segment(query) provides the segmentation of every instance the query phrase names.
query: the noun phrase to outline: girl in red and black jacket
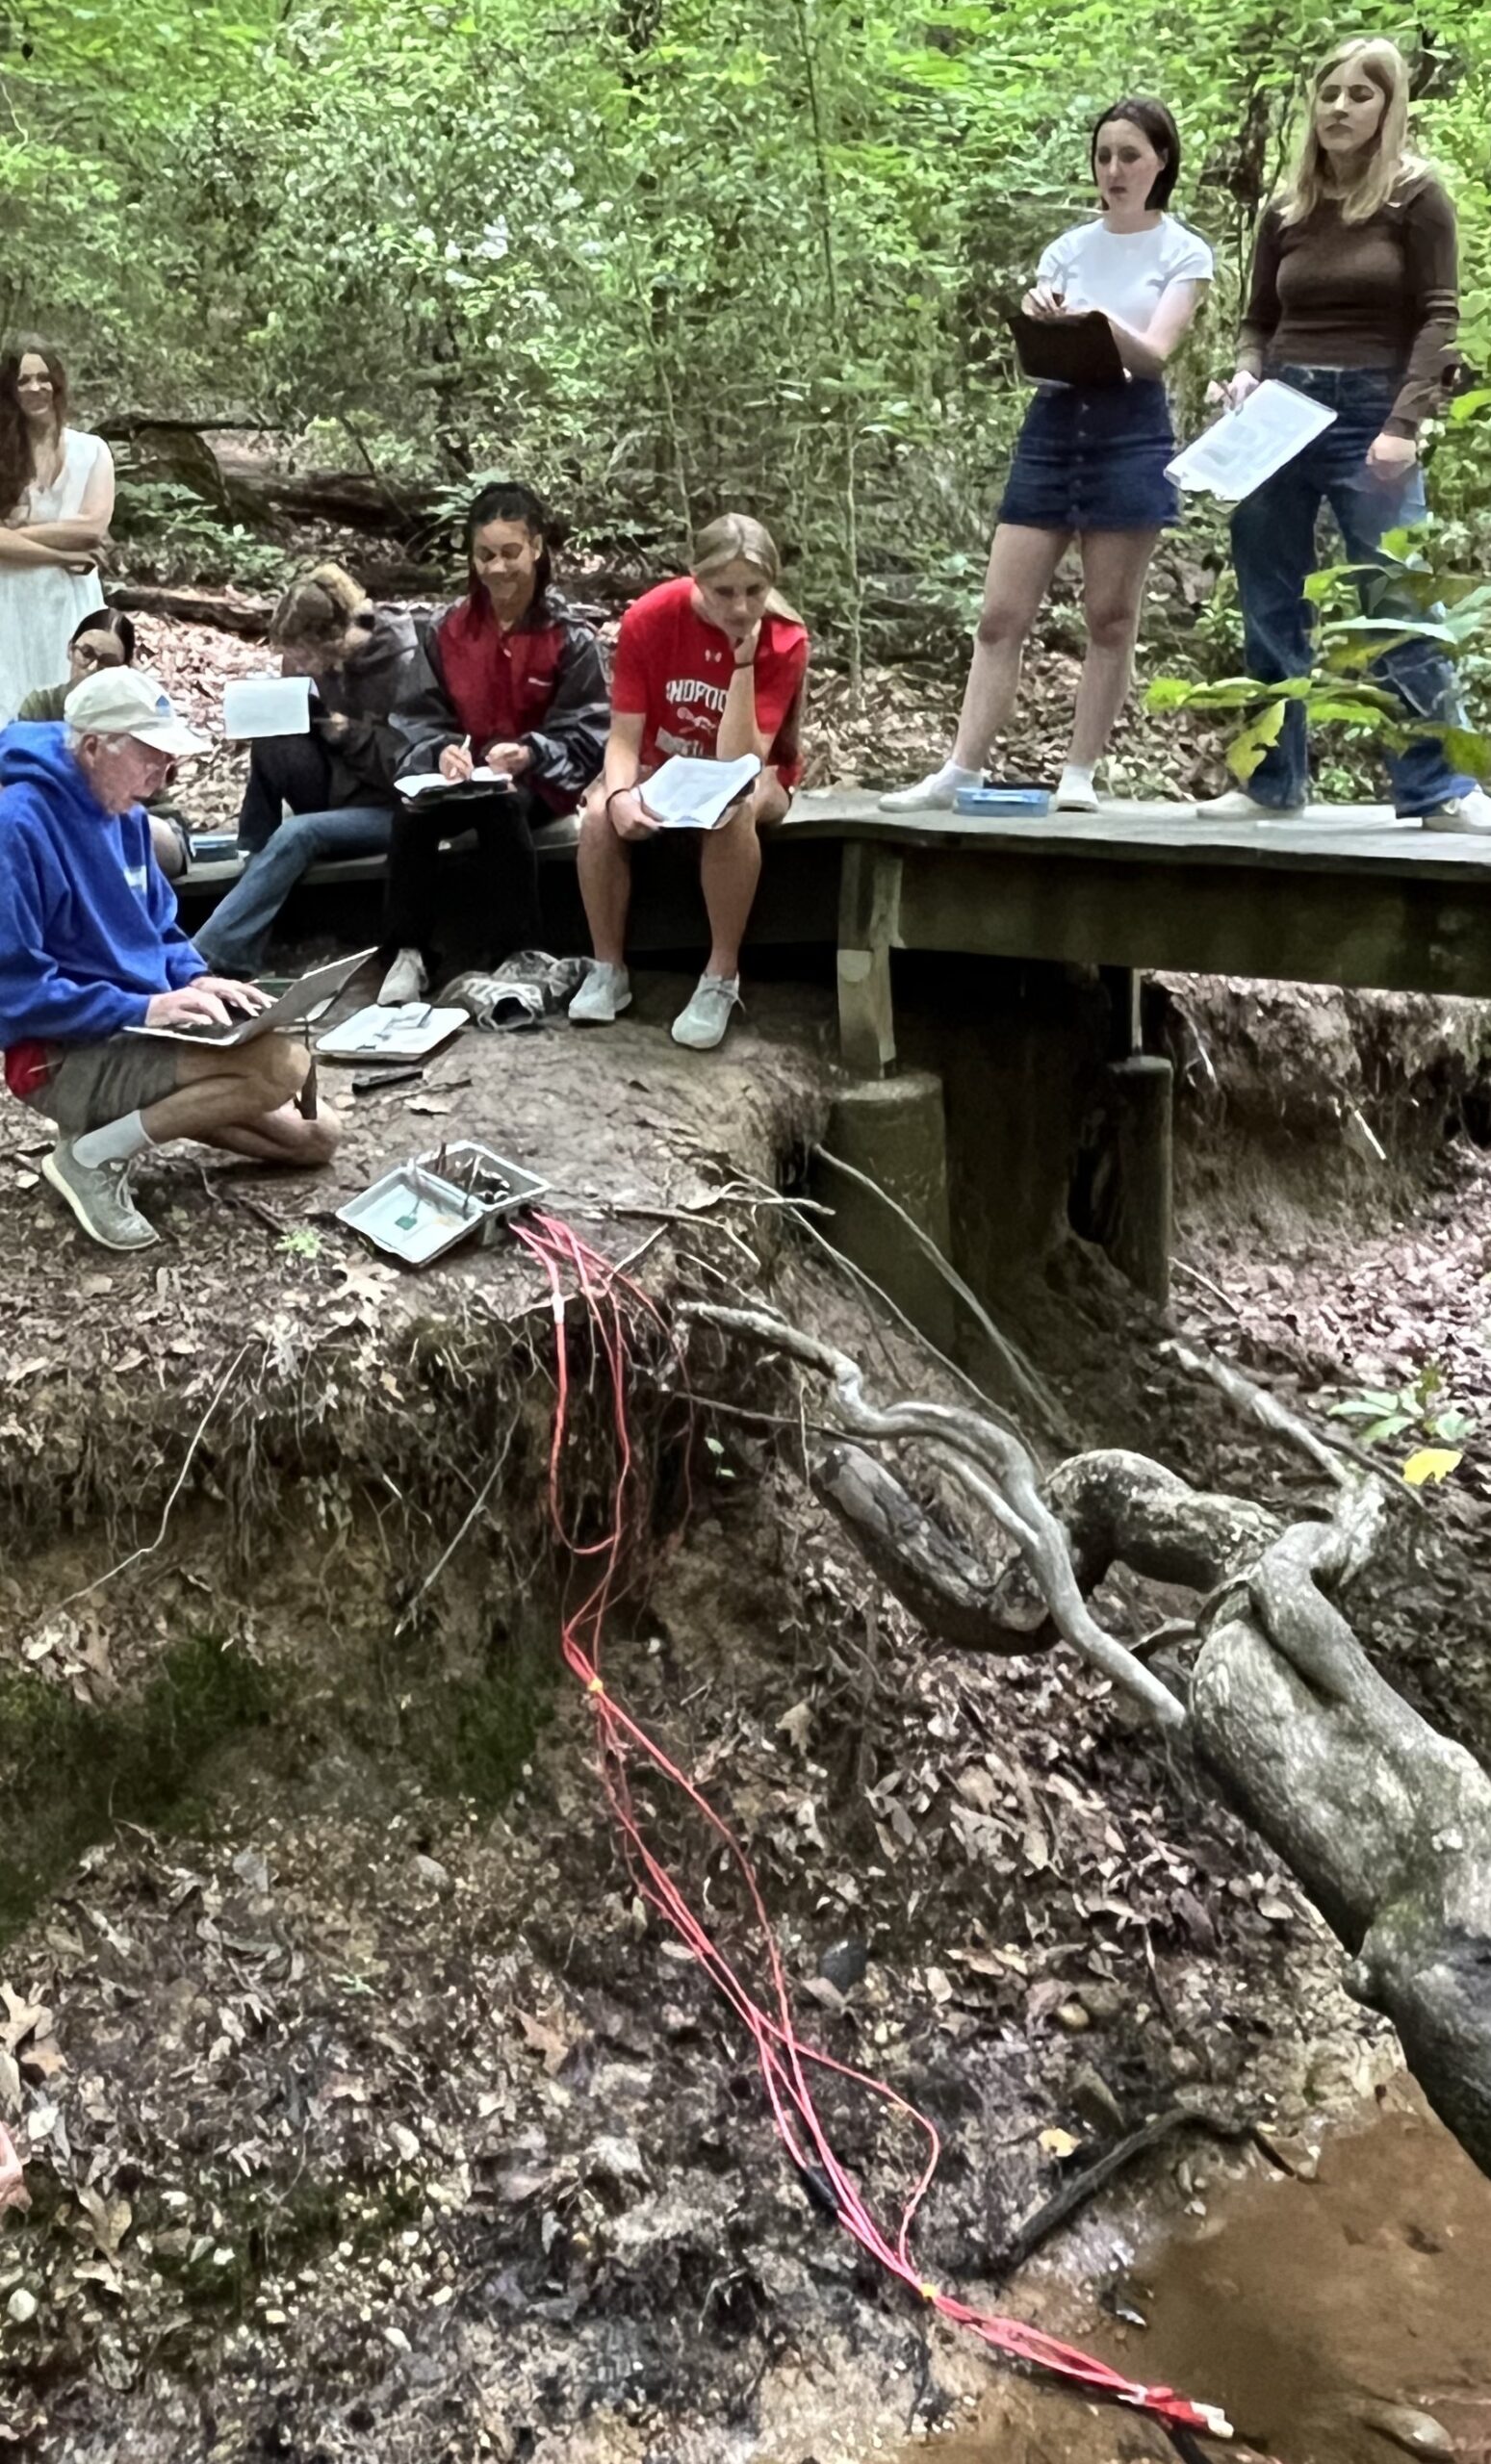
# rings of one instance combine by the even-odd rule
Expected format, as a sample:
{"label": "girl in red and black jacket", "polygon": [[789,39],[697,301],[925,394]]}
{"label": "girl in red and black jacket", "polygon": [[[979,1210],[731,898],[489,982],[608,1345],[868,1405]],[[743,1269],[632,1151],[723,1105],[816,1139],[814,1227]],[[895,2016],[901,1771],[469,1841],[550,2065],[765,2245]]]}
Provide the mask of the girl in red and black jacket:
{"label": "girl in red and black jacket", "polygon": [[805,626],[777,591],[781,560],[769,532],[751,516],[723,514],[697,535],[689,575],[655,587],[628,609],[619,631],[604,772],[584,802],[578,872],[597,962],[569,1008],[574,1024],[609,1024],[631,1001],[624,946],[632,847],[652,837],[657,826],[646,804],[646,781],[670,754],[728,759],[755,753],[762,766],[756,780],[701,844],[701,881],[711,937],[707,971],[671,1030],[676,1042],[703,1051],[720,1044],[738,1000],[738,955],[760,872],[759,829],[784,819],[801,772],[799,735],[810,644]]}
{"label": "girl in red and black jacket", "polygon": [[575,808],[602,761],[608,717],[608,700],[597,638],[553,589],[548,513],[535,494],[518,483],[483,487],[466,516],[469,594],[426,629],[410,696],[395,711],[393,723],[406,749],[397,766],[400,777],[436,769],[454,783],[483,765],[510,783],[484,797],[405,804],[394,819],[383,938],[393,957],[378,998],[388,1005],[421,998],[430,982],[439,849],[443,840],[475,829],[482,876],[482,946],[472,955],[487,966],[539,940],[541,930],[533,829]]}

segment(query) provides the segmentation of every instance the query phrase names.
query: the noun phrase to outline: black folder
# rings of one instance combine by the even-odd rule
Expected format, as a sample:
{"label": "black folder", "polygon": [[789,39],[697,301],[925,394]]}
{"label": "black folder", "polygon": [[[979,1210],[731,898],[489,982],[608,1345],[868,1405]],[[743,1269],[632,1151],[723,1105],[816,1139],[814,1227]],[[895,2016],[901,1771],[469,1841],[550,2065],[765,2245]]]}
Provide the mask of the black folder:
{"label": "black folder", "polygon": [[1069,321],[1036,319],[1021,310],[1009,319],[1021,371],[1029,379],[1087,387],[1113,386],[1126,382],[1126,373],[1110,322],[1100,312],[1093,311]]}

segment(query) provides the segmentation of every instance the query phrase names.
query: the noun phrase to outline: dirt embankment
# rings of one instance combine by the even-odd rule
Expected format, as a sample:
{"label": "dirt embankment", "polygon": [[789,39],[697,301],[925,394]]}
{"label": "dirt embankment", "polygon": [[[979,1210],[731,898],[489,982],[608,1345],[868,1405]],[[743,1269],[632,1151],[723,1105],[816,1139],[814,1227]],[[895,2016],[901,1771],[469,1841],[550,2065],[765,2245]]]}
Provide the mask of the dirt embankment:
{"label": "dirt embankment", "polygon": [[[330,1190],[163,1158],[141,1192],[169,1238],[151,1260],[102,1267],[49,1218],[44,1246],[17,1113],[0,1219],[28,1269],[8,1329],[0,1476],[8,1602],[3,1676],[9,1736],[0,2113],[28,2153],[33,2207],[0,2240],[0,2305],[8,2305],[0,2418],[19,2451],[98,2464],[235,2464],[265,2456],[447,2464],[479,2455],[656,2464],[858,2454],[872,2437],[942,2421],[986,2372],[865,2270],[781,2157],[746,2042],[697,1969],[641,1906],[603,1814],[584,1704],[557,1681],[553,1643],[567,1567],[547,1524],[553,1322],[543,1278],[509,1248],[408,1279],[347,1244],[327,1210],[388,1159],[474,1127],[553,1177],[555,1204],[656,1295],[765,1293],[837,1334],[887,1386],[927,1380],[926,1367],[790,1232],[773,1196],[820,1120],[830,1083],[802,1005],[770,1003],[706,1072],[644,1016],[604,1038],[464,1042],[431,1073],[417,1114],[388,1096],[358,1116]],[[609,1679],[749,1844],[810,2032],[933,2115],[949,2151],[917,2245],[929,2274],[990,2302],[1013,2229],[1106,2136],[1177,2101],[1290,2130],[1310,2102],[1375,2076],[1381,2035],[1335,1990],[1333,1955],[1289,1884],[1069,1658],[989,1664],[932,1651],[806,1502],[779,1380],[706,1345],[690,1352],[696,1418],[641,1373],[633,1396],[652,1578],[618,1612]],[[1107,1443],[1138,1428],[1193,1477],[1298,1498],[1294,1476],[1171,1370],[1111,1280],[1085,1264],[1044,1319],[1074,1425]],[[894,2120],[830,2079],[821,2098],[843,2154],[893,2213],[916,2153]],[[668,1796],[637,1784],[657,1835],[751,1973],[759,1949],[707,1840]],[[581,1379],[568,1501],[580,1540],[598,1536],[609,1472],[600,1386]],[[1102,1604],[1117,1631],[1148,1633],[1176,1604],[1120,1577]]]}

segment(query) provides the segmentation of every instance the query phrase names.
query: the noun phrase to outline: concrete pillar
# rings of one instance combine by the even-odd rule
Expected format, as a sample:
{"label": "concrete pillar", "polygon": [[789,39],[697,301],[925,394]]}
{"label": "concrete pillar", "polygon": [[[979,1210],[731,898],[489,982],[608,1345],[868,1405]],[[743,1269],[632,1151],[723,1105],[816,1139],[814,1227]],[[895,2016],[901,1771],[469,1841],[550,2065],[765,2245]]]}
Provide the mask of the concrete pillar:
{"label": "concrete pillar", "polygon": [[1117,1168],[1118,1200],[1116,1223],[1106,1245],[1113,1260],[1140,1290],[1162,1307],[1169,1300],[1172,1205],[1172,1067],[1165,1058],[1136,1054],[1109,1065],[1105,1074]]}
{"label": "concrete pillar", "polygon": [[[941,1080],[931,1071],[912,1070],[893,1078],[861,1081],[846,1089],[833,1106],[824,1142],[829,1151],[872,1179],[947,1256],[951,1255],[946,1146]],[[942,1349],[951,1351],[956,1332],[952,1291],[907,1224],[878,1196],[820,1158],[813,1159],[811,1196],[835,1209],[834,1219],[822,1224],[826,1236],[895,1300],[914,1324]]]}

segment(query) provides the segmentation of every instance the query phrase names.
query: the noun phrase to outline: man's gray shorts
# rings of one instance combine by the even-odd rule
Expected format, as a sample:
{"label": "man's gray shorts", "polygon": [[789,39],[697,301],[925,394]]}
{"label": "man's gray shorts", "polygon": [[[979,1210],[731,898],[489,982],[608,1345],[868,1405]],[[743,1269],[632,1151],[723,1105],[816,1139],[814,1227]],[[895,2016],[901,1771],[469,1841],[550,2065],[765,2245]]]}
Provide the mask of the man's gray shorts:
{"label": "man's gray shorts", "polygon": [[99,1042],[74,1044],[52,1043],[47,1046],[47,1076],[24,1098],[31,1107],[55,1121],[65,1136],[76,1137],[158,1103],[178,1088],[179,1052],[170,1045],[121,1034]]}

